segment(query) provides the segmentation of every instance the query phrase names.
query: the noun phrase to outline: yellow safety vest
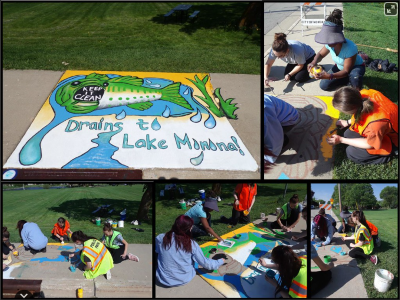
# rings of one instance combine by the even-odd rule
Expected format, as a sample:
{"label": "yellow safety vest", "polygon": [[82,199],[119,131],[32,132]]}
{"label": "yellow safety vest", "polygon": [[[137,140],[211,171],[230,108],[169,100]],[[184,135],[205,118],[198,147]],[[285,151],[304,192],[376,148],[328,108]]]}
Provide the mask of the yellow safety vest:
{"label": "yellow safety vest", "polygon": [[84,260],[84,256],[87,256],[90,260],[92,265],[91,269],[84,271],[83,275],[88,279],[93,279],[100,275],[106,274],[108,270],[114,267],[113,260],[111,255],[103,243],[95,239],[91,239],[84,242],[84,246],[81,255],[81,259],[84,264],[86,264]]}
{"label": "yellow safety vest", "polygon": [[365,238],[364,242],[362,246],[356,246],[362,248],[365,254],[370,255],[368,254],[372,253],[374,247],[373,240],[372,236],[368,230],[365,226],[361,224],[359,229],[356,231],[354,235],[355,239],[355,243],[356,245],[359,241],[359,238],[361,234],[363,234]]}
{"label": "yellow safety vest", "polygon": [[113,249],[119,249],[120,247],[120,246],[112,244],[114,243],[112,242],[116,239],[115,238],[121,233],[117,231],[113,231],[113,235],[111,237],[107,236],[105,236],[105,243],[106,247]]}
{"label": "yellow safety vest", "polygon": [[282,210],[284,214],[281,218],[281,220],[285,220],[289,218],[293,210],[297,211],[298,214],[298,203],[295,208],[296,209],[291,209],[290,213],[289,214],[288,216],[288,207],[289,203],[287,203],[282,206]]}
{"label": "yellow safety vest", "polygon": [[292,281],[292,283],[289,289],[289,295],[293,298],[307,298],[307,256],[306,255],[300,257],[301,261],[302,261],[302,265],[297,275]]}

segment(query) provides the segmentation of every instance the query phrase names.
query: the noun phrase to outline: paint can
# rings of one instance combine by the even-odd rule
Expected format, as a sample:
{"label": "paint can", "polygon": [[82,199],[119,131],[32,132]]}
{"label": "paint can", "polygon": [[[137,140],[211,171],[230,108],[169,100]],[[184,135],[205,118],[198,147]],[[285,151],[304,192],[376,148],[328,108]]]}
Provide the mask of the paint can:
{"label": "paint can", "polygon": [[211,249],[210,249],[209,253],[211,254],[215,254],[217,250],[217,248],[213,248]]}
{"label": "paint can", "polygon": [[123,228],[124,226],[124,222],[125,221],[122,220],[118,221],[118,226],[119,228]]}
{"label": "paint can", "polygon": [[265,219],[265,213],[261,213],[260,217],[262,221],[263,220]]}
{"label": "paint can", "polygon": [[183,208],[185,211],[186,207],[186,202],[183,200],[182,199],[179,203],[182,210]]}
{"label": "paint can", "polygon": [[331,256],[329,255],[325,255],[324,257],[324,261],[325,263],[329,263],[331,260]]}
{"label": "paint can", "polygon": [[117,228],[118,223],[117,222],[113,222],[112,224],[112,228]]}
{"label": "paint can", "polygon": [[18,251],[14,251],[13,254],[14,256],[18,256],[19,255]]}
{"label": "paint can", "polygon": [[380,292],[387,292],[390,288],[391,285],[394,278],[394,276],[390,271],[383,269],[379,269],[375,271],[374,288]]}
{"label": "paint can", "polygon": [[101,225],[101,220],[98,216],[96,219],[96,225],[99,226]]}
{"label": "paint can", "polygon": [[77,297],[79,298],[83,298],[83,289],[82,288],[78,288],[77,291]]}
{"label": "paint can", "polygon": [[205,198],[205,190],[202,189],[198,191],[199,193],[200,199],[204,200]]}

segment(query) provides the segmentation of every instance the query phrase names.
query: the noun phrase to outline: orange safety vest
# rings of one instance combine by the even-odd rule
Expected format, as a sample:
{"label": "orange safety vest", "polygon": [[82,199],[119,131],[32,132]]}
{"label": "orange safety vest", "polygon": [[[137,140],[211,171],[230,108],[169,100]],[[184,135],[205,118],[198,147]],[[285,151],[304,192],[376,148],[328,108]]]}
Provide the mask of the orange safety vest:
{"label": "orange safety vest", "polygon": [[[366,128],[369,124],[373,122],[380,121],[388,122],[392,130],[392,132],[398,134],[398,106],[391,101],[380,92],[372,89],[367,90],[361,90],[360,92],[362,97],[365,98],[369,97],[369,98],[373,104],[373,110],[371,113],[362,115],[359,122],[356,125],[354,115],[352,116],[350,130],[359,133],[361,136],[366,137],[363,133]],[[389,155],[392,150],[392,143],[398,146],[398,140],[391,140],[390,136],[386,135],[383,137],[382,144],[380,149],[366,149],[369,154],[374,155]]]}
{"label": "orange safety vest", "polygon": [[238,184],[235,189],[235,193],[238,195],[239,205],[235,206],[235,210],[240,211],[248,210],[251,206],[252,200],[257,193],[257,185],[255,184],[253,188],[248,184]]}
{"label": "orange safety vest", "polygon": [[378,228],[373,224],[367,220],[366,221],[366,222],[368,225],[371,231],[371,235],[378,235]]}
{"label": "orange safety vest", "polygon": [[63,236],[67,235],[67,231],[70,227],[69,221],[65,220],[65,224],[64,228],[61,228],[58,223],[58,222],[55,224],[51,233],[55,235],[57,234],[61,236]]}

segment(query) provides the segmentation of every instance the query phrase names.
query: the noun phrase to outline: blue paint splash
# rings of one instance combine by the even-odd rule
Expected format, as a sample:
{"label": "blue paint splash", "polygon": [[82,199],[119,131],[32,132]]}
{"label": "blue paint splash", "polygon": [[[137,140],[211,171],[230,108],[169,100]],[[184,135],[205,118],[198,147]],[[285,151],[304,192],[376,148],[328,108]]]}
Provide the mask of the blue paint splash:
{"label": "blue paint splash", "polygon": [[158,121],[157,118],[155,118],[152,123],[151,126],[152,129],[156,131],[157,131],[162,128],[161,127],[161,126]]}
{"label": "blue paint splash", "polygon": [[204,155],[203,150],[200,155],[197,157],[191,158],[190,161],[192,165],[196,166],[201,164],[204,158]]}
{"label": "blue paint splash", "polygon": [[66,262],[68,261],[68,257],[62,256],[64,255],[59,255],[57,258],[53,259],[52,259],[45,257],[32,259],[29,261],[39,261],[39,263],[48,262]]}
{"label": "blue paint splash", "polygon": [[192,122],[197,123],[201,121],[202,117],[202,115],[199,109],[197,109],[197,111],[196,115],[192,116],[190,119]]}
{"label": "blue paint splash", "polygon": [[282,172],[280,176],[279,175],[278,179],[290,179],[286,174]]}
{"label": "blue paint splash", "polygon": [[216,126],[216,122],[214,118],[211,114],[210,112],[208,119],[205,121],[204,126],[209,129],[211,129],[215,127]]}
{"label": "blue paint splash", "polygon": [[75,248],[71,246],[61,246],[56,249],[58,250],[69,250]]}
{"label": "blue paint splash", "polygon": [[98,138],[91,140],[99,146],[90,149],[82,155],[74,159],[61,168],[63,169],[78,168],[127,168],[129,167],[120,163],[116,160],[111,157],[120,148],[113,146],[110,142],[111,138],[122,130],[122,128],[120,128],[116,131],[107,132],[98,134]]}

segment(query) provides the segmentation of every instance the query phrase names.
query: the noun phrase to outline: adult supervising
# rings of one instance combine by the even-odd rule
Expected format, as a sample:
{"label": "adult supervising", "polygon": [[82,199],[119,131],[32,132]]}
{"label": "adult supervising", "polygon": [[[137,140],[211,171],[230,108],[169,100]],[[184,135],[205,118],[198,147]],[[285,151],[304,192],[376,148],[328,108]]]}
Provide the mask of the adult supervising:
{"label": "adult supervising", "polygon": [[298,41],[292,40],[287,40],[285,33],[275,33],[274,40],[268,59],[265,65],[265,85],[269,86],[269,75],[273,64],[278,57],[287,63],[284,73],[286,81],[291,80],[298,82],[304,82],[310,79],[307,69],[308,69],[308,64],[312,62],[315,56],[315,51],[308,45]]}
{"label": "adult supervising", "polygon": [[315,35],[315,42],[325,45],[316,55],[312,62],[309,63],[308,70],[309,70],[321,61],[325,57],[330,53],[335,65],[327,72],[324,71],[315,75],[316,78],[321,79],[320,86],[321,90],[336,90],[338,87],[349,84],[356,89],[361,90],[363,77],[365,73],[365,65],[360,55],[358,55],[358,50],[356,44],[352,41],[344,37],[343,30],[342,11],[336,8],[326,19],[320,32]]}

